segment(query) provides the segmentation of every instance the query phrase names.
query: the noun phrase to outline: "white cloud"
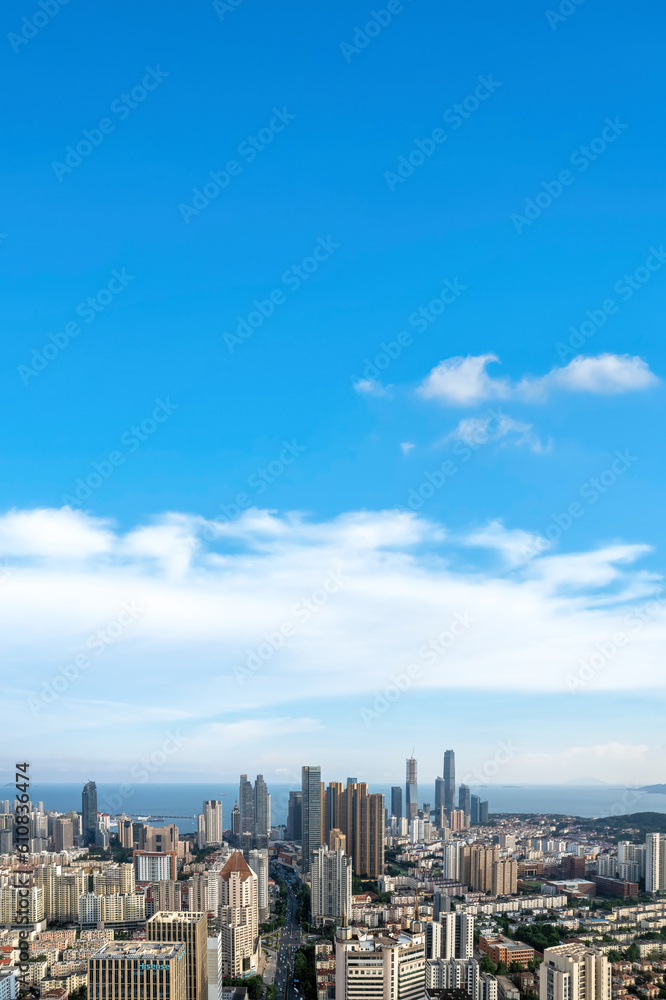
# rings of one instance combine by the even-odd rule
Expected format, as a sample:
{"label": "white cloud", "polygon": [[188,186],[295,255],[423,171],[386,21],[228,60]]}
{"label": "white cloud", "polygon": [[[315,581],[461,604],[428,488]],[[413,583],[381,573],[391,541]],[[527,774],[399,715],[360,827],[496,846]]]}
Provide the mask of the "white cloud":
{"label": "white cloud", "polygon": [[399,445],[404,455],[406,456],[415,448],[415,444],[410,442],[404,442]]}
{"label": "white cloud", "polygon": [[526,424],[515,420],[507,415],[493,412],[480,418],[472,417],[462,419],[454,430],[447,436],[446,441],[459,440],[476,447],[491,442],[495,442],[505,439],[512,438],[516,446],[526,446],[531,450],[537,453],[544,453],[550,450],[552,442],[545,446],[534,432],[531,424]]}
{"label": "white cloud", "polygon": [[374,379],[359,379],[353,383],[353,388],[357,393],[362,395],[385,396],[389,394],[389,387],[385,387],[382,383]]}
{"label": "white cloud", "polygon": [[510,393],[510,385],[507,379],[493,379],[485,372],[488,363],[500,361],[495,354],[486,354],[481,356],[454,357],[442,361],[432,370],[419,387],[419,393],[426,399],[436,398],[441,402],[453,405],[469,406],[491,398],[507,398]]}
{"label": "white cloud", "polygon": [[[541,550],[523,560],[523,551],[534,544],[534,535],[495,523],[460,536],[415,515],[393,511],[349,513],[317,524],[297,514],[282,517],[253,509],[234,522],[215,524],[197,516],[170,513],[123,534],[103,520],[66,510],[0,516],[0,535],[11,571],[0,588],[0,631],[3,647],[3,737],[10,751],[29,730],[37,753],[62,758],[75,733],[98,747],[127,745],[133,763],[138,737],[151,749],[161,732],[183,720],[194,740],[217,720],[228,726],[243,720],[306,718],[291,727],[295,734],[326,724],[330,697],[349,699],[351,716],[411,662],[422,666],[413,689],[433,692],[473,688],[480,692],[554,692],[568,696],[566,676],[606,638],[624,630],[630,640],[590,683],[590,691],[643,691],[662,688],[666,615],[658,602],[637,631],[628,616],[636,604],[643,608],[660,583],[639,567],[647,546],[618,544],[564,556]],[[124,602],[135,602],[144,610],[134,623],[98,654],[90,652],[90,637],[116,619]],[[458,613],[474,620],[463,636],[433,663],[426,663],[418,651],[448,628]],[[82,653],[91,661],[35,719],[27,701],[53,689],[54,680]],[[495,548],[511,571],[489,569],[485,560],[471,561],[478,546]],[[240,685],[235,670],[260,648],[267,654]],[[27,561],[25,524],[34,516],[41,530],[32,537]],[[333,572],[342,585],[326,593],[326,582]],[[307,712],[298,711],[301,700],[308,699]],[[59,545],[66,531],[71,545]],[[297,761],[298,747],[285,762]]]}
{"label": "white cloud", "polygon": [[470,406],[487,400],[513,398],[536,402],[543,401],[555,390],[606,395],[649,389],[659,384],[660,380],[650,370],[646,362],[637,356],[605,354],[594,357],[577,356],[564,368],[554,368],[545,376],[526,375],[516,384],[505,378],[493,378],[485,371],[488,365],[499,360],[495,354],[485,354],[479,356],[455,357],[441,361],[429,374],[418,388],[419,394],[428,399],[433,398],[447,405]]}

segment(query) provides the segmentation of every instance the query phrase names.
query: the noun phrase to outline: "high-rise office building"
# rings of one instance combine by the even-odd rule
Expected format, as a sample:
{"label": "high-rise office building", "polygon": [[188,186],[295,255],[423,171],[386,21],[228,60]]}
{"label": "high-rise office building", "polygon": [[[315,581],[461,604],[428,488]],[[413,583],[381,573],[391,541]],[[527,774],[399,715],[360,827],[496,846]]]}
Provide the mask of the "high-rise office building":
{"label": "high-rise office building", "polygon": [[309,874],[312,852],[322,844],[322,817],[321,770],[320,766],[302,766],[302,871],[304,875]]}
{"label": "high-rise office building", "polygon": [[444,755],[443,768],[444,792],[444,806],[447,811],[452,811],[455,807],[455,754],[453,750],[446,750]]}
{"label": "high-rise office building", "polygon": [[241,815],[237,800],[236,799],[231,815],[231,835],[236,838],[240,836],[241,828]]}
{"label": "high-rise office building", "polygon": [[488,817],[488,801],[481,801],[479,805],[479,817],[478,821],[479,825],[488,825],[489,820]]}
{"label": "high-rise office building", "polygon": [[480,808],[481,800],[479,796],[475,795],[471,795],[470,804],[470,821],[471,825],[479,825],[479,820]]}
{"label": "high-rise office building", "polygon": [[402,790],[401,786],[392,786],[391,791],[391,817],[402,818],[403,814],[402,797]]}
{"label": "high-rise office building", "polygon": [[125,1000],[130,996],[135,1000],[161,1000],[167,996],[171,1000],[190,1000],[187,987],[186,947],[183,943],[131,942],[115,941],[105,944],[88,962],[87,997],[91,1000]]}
{"label": "high-rise office building", "polygon": [[84,786],[82,794],[82,821],[84,842],[85,846],[95,846],[97,826],[97,793],[95,781],[88,781]]}
{"label": "high-rise office building", "polygon": [[240,821],[241,827],[240,832],[241,842],[244,849],[251,848],[254,839],[255,817],[255,802],[254,789],[246,774],[240,775],[239,793]]}
{"label": "high-rise office building", "polygon": [[204,826],[206,846],[213,845],[217,846],[223,843],[222,800],[204,800],[203,805]]}
{"label": "high-rise office building", "polygon": [[259,933],[258,894],[258,877],[245,861],[242,854],[237,851],[232,854],[220,873],[220,906],[219,910],[222,951],[223,976],[248,978],[258,972],[261,956],[261,939]]}
{"label": "high-rise office building", "polygon": [[54,820],[54,830],[53,835],[55,851],[59,853],[66,850],[70,850],[73,848],[74,840],[73,824],[71,819],[59,817]]}
{"label": "high-rise office building", "polygon": [[611,1000],[611,966],[606,956],[599,950],[586,947],[579,943],[573,943],[544,949],[544,959],[539,971],[540,987],[540,1000]]}
{"label": "high-rise office building", "polygon": [[207,963],[207,946],[208,926],[206,912],[158,912],[146,922],[146,938],[148,942],[155,942],[186,945],[186,1000],[208,1000]]}
{"label": "high-rise office building", "polygon": [[314,925],[319,926],[327,922],[340,922],[345,914],[351,914],[352,896],[352,859],[345,855],[342,849],[330,850],[323,846],[313,851],[311,869],[311,911]]}
{"label": "high-rise office building", "polygon": [[287,841],[300,841],[302,838],[302,792],[298,791],[290,791],[289,795],[286,837]]}
{"label": "high-rise office building", "polygon": [[254,789],[254,847],[261,849],[268,849],[271,820],[270,797],[263,775],[259,774],[256,778]]}
{"label": "high-rise office building", "polygon": [[459,787],[459,797],[458,808],[463,811],[466,817],[470,817],[471,809],[471,792],[469,786],[462,784]]}
{"label": "high-rise office building", "polygon": [[417,760],[414,758],[407,758],[406,763],[405,805],[405,814],[408,820],[411,820],[418,815],[418,793]]}

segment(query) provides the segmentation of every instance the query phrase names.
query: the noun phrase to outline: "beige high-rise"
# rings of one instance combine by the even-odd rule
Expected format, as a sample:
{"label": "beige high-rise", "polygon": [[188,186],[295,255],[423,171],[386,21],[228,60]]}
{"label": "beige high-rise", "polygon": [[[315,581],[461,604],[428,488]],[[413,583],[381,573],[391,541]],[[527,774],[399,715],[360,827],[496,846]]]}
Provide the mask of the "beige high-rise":
{"label": "beige high-rise", "polygon": [[222,945],[222,961],[223,975],[233,977],[253,975],[257,973],[261,956],[261,941],[258,931],[259,920],[258,911],[258,878],[245,861],[241,852],[234,852],[221,870],[219,879],[220,901],[219,914]]}
{"label": "beige high-rise", "polygon": [[494,861],[492,868],[492,895],[509,895],[517,893],[517,861],[509,860]]}
{"label": "beige high-rise", "polygon": [[581,944],[573,943],[545,949],[543,963],[539,969],[540,987],[540,1000],[611,1000],[611,967],[606,956],[596,949],[588,948]]}
{"label": "beige high-rise", "polygon": [[184,943],[186,947],[186,1000],[208,1000],[208,972],[207,947],[208,929],[207,914],[199,912],[158,912],[146,922],[146,941],[169,943]]}

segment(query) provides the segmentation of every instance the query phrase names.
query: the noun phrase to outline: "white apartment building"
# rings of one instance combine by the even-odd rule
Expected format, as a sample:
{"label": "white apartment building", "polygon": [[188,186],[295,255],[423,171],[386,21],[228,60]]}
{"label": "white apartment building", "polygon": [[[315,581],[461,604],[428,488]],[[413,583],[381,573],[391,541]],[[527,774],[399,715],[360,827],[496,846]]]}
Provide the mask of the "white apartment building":
{"label": "white apartment building", "polygon": [[473,1000],[480,1000],[480,971],[478,961],[472,958],[467,960],[438,958],[426,960],[426,989],[451,989],[455,988],[465,990]]}
{"label": "white apartment building", "polygon": [[426,935],[426,954],[428,959],[472,959],[474,949],[474,915],[454,911],[440,913],[438,921],[428,922],[425,927]]}
{"label": "white apartment building", "polygon": [[372,937],[368,936],[352,937],[352,929],[346,926],[338,928],[336,939],[336,1000],[423,1000],[425,985],[425,936],[422,923],[414,920],[411,932],[403,932],[399,938],[384,936]]}
{"label": "white apartment building", "polygon": [[311,909],[314,925],[320,926],[327,921],[341,921],[344,915],[351,916],[352,906],[352,860],[340,849],[333,851],[323,846],[313,851],[311,865]]}
{"label": "white apartment building", "polygon": [[208,1000],[221,1000],[222,996],[223,973],[222,939],[220,933],[216,936],[207,938],[208,993]]}
{"label": "white apartment building", "polygon": [[647,893],[654,893],[666,888],[666,835],[655,833],[650,833],[646,835],[645,850],[645,888]]}
{"label": "white apartment building", "polygon": [[249,852],[249,864],[251,869],[257,876],[257,884],[259,919],[260,922],[266,922],[269,918],[270,913],[268,889],[269,871],[268,849],[256,849]]}
{"label": "white apartment building", "polygon": [[223,841],[222,803],[221,800],[205,800],[203,804],[204,831],[206,846],[211,845],[220,845]]}
{"label": "white apartment building", "polygon": [[574,943],[545,949],[543,963],[540,968],[540,1000],[611,1000],[611,967],[606,956],[598,950]]}

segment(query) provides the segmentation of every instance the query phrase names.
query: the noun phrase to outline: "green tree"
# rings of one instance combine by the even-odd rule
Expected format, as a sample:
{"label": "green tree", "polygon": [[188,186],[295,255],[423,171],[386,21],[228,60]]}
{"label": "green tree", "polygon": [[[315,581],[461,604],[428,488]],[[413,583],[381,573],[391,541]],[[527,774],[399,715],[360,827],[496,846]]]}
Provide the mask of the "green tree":
{"label": "green tree", "polygon": [[479,965],[480,971],[491,974],[495,974],[497,971],[497,967],[490,957],[487,955],[485,953],[481,960]]}

